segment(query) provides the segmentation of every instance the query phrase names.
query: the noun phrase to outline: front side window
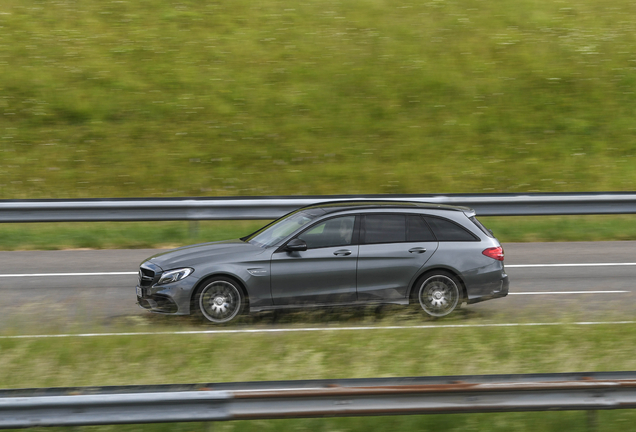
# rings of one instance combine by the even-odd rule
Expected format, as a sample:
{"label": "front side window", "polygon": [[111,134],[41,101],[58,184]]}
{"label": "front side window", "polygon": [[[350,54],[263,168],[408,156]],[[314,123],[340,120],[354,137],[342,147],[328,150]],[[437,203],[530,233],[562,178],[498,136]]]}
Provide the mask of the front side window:
{"label": "front side window", "polygon": [[333,218],[317,224],[299,235],[298,238],[306,242],[308,249],[327,247],[333,247],[351,245],[353,240],[355,216],[345,216]]}
{"label": "front side window", "polygon": [[288,216],[265,227],[246,239],[247,242],[263,247],[269,247],[275,245],[283,240],[295,231],[315,219],[317,216],[301,211]]}

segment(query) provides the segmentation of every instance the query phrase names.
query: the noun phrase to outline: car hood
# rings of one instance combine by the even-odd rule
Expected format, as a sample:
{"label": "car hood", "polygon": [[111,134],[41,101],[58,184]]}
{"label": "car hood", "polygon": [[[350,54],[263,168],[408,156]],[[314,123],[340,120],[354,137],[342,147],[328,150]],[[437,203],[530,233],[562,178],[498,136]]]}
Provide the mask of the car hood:
{"label": "car hood", "polygon": [[231,261],[236,259],[235,254],[240,254],[246,257],[249,255],[258,255],[264,252],[263,248],[242,241],[237,239],[224,241],[199,244],[178,248],[157,254],[151,257],[147,260],[160,267],[164,270],[181,267],[191,267],[203,262],[218,261]]}

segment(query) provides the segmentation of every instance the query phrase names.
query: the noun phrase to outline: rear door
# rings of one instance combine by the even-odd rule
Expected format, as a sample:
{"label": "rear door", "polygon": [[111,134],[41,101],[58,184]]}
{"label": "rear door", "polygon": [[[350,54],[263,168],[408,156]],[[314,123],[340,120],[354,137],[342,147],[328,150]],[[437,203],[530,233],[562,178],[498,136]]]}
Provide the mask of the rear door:
{"label": "rear door", "polygon": [[438,243],[430,229],[421,216],[416,214],[384,214],[368,214],[361,217],[360,244],[358,260],[357,285],[357,294],[358,300],[381,300],[402,299],[406,297],[412,279],[436,251]]}

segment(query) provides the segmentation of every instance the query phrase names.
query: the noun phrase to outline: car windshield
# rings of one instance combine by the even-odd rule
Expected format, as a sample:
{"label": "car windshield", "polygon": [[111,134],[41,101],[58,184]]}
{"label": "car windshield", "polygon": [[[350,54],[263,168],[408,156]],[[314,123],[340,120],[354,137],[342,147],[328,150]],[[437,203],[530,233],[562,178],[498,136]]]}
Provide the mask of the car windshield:
{"label": "car windshield", "polygon": [[260,230],[246,238],[245,241],[258,246],[265,247],[273,246],[285,239],[288,236],[299,228],[314,220],[317,216],[302,211],[290,215],[271,224],[266,226]]}

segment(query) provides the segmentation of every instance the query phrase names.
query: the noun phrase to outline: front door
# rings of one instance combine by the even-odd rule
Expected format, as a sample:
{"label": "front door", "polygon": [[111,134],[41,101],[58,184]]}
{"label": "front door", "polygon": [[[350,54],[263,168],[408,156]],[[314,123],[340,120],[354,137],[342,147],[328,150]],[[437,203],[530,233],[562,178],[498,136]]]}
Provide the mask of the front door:
{"label": "front door", "polygon": [[308,247],[306,251],[294,252],[280,251],[273,254],[271,264],[271,289],[274,305],[309,304],[321,304],[351,302],[356,300],[356,272],[359,247],[354,233],[355,216],[341,216],[317,223],[299,235],[298,238],[306,242]]}

